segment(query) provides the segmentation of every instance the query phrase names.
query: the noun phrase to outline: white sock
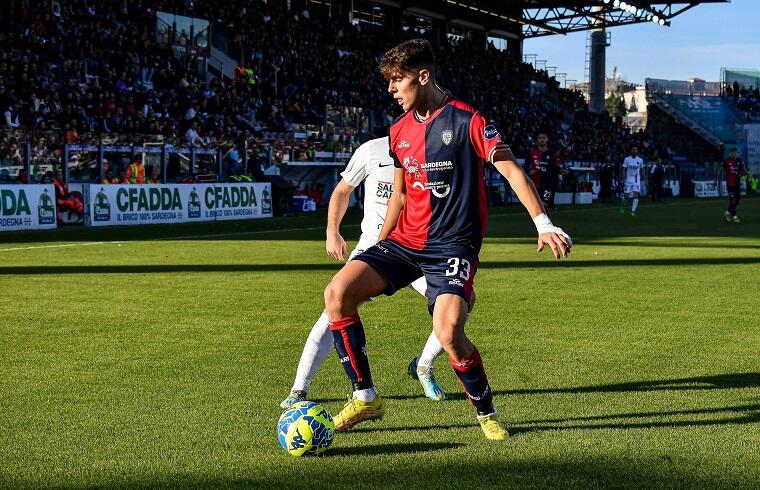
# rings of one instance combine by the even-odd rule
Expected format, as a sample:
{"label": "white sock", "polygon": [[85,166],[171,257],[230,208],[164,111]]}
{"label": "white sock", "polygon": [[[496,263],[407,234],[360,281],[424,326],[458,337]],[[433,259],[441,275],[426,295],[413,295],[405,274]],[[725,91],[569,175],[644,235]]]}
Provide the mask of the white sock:
{"label": "white sock", "polygon": [[432,369],[435,359],[442,354],[443,349],[435,334],[434,331],[430,333],[422,352],[418,358],[417,369],[418,374],[428,374]]}
{"label": "white sock", "polygon": [[639,200],[638,198],[634,198],[632,204],[632,212],[634,212],[636,211],[638,206]]}
{"label": "white sock", "polygon": [[317,371],[322,364],[333,349],[333,338],[329,328],[329,317],[323,312],[312,328],[306,341],[299,362],[294,383],[291,391],[301,391],[308,392],[310,384]]}
{"label": "white sock", "polygon": [[358,399],[365,402],[370,402],[374,400],[377,395],[377,391],[375,387],[373,387],[361,390],[357,390],[353,392],[353,396]]}

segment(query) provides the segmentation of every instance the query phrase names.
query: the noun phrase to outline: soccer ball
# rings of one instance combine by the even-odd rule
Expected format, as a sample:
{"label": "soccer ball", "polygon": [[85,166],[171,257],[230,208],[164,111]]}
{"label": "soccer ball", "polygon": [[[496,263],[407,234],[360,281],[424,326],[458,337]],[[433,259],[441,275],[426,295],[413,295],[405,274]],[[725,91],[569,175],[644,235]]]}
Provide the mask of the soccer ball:
{"label": "soccer ball", "polygon": [[304,401],[295,404],[282,414],[278,422],[278,439],[282,447],[290,454],[294,456],[300,456],[317,455],[327,450],[334,438],[334,425],[332,417],[326,409],[317,403],[309,401]]}

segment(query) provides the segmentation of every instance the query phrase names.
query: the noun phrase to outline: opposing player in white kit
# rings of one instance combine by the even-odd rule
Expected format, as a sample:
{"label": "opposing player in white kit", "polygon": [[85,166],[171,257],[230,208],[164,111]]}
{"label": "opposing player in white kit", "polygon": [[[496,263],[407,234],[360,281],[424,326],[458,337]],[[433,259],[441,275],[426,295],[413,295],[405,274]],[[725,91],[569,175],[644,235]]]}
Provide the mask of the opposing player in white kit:
{"label": "opposing player in white kit", "polygon": [[631,216],[636,216],[639,200],[642,170],[644,166],[644,162],[642,158],[638,156],[638,148],[634,145],[631,149],[630,155],[625,158],[622,166],[622,170],[625,186],[623,195],[621,201],[620,213],[625,214],[626,196],[632,196]]}
{"label": "opposing player in white kit", "polygon": [[[342,261],[346,252],[346,244],[338,229],[347,209],[351,193],[364,181],[365,186],[364,215],[361,225],[361,236],[358,243],[350,255],[348,261],[376,243],[386,215],[388,200],[393,192],[394,165],[389,153],[389,139],[385,137],[368,141],[357,149],[342,174],[342,179],[333,192],[329,201],[326,246],[327,255]],[[311,382],[316,372],[333,349],[333,337],[329,329],[327,314],[323,312],[309,334],[297,368],[296,376],[290,394],[279,405],[284,409],[305,399]],[[409,375],[419,380],[427,397],[437,401],[445,399],[445,395],[433,374],[433,362],[444,350],[432,331],[421,354],[413,359],[409,366]],[[425,297],[427,286],[424,276],[411,283],[411,287]]]}

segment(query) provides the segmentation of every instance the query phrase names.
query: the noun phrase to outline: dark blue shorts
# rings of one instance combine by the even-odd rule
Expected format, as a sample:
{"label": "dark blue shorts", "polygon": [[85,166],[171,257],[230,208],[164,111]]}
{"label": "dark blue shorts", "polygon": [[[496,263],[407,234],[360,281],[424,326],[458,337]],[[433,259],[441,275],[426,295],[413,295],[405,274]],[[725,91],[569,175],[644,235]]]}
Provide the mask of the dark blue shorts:
{"label": "dark blue shorts", "polygon": [[367,264],[387,280],[389,286],[383,294],[391,295],[410,284],[423,274],[427,282],[427,295],[431,312],[437,296],[446,293],[462,296],[469,305],[472,297],[473,285],[479,262],[477,250],[468,245],[456,245],[434,246],[421,250],[411,249],[386,238],[353,258]]}

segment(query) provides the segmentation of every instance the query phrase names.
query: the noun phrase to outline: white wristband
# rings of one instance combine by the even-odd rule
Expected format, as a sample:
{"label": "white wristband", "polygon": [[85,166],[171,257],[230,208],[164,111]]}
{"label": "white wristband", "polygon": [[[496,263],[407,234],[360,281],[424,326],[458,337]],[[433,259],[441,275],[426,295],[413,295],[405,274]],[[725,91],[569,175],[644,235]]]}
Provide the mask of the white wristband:
{"label": "white wristband", "polygon": [[546,213],[542,213],[534,218],[533,219],[535,225],[537,229],[538,234],[540,235],[544,233],[554,231],[555,227]]}

